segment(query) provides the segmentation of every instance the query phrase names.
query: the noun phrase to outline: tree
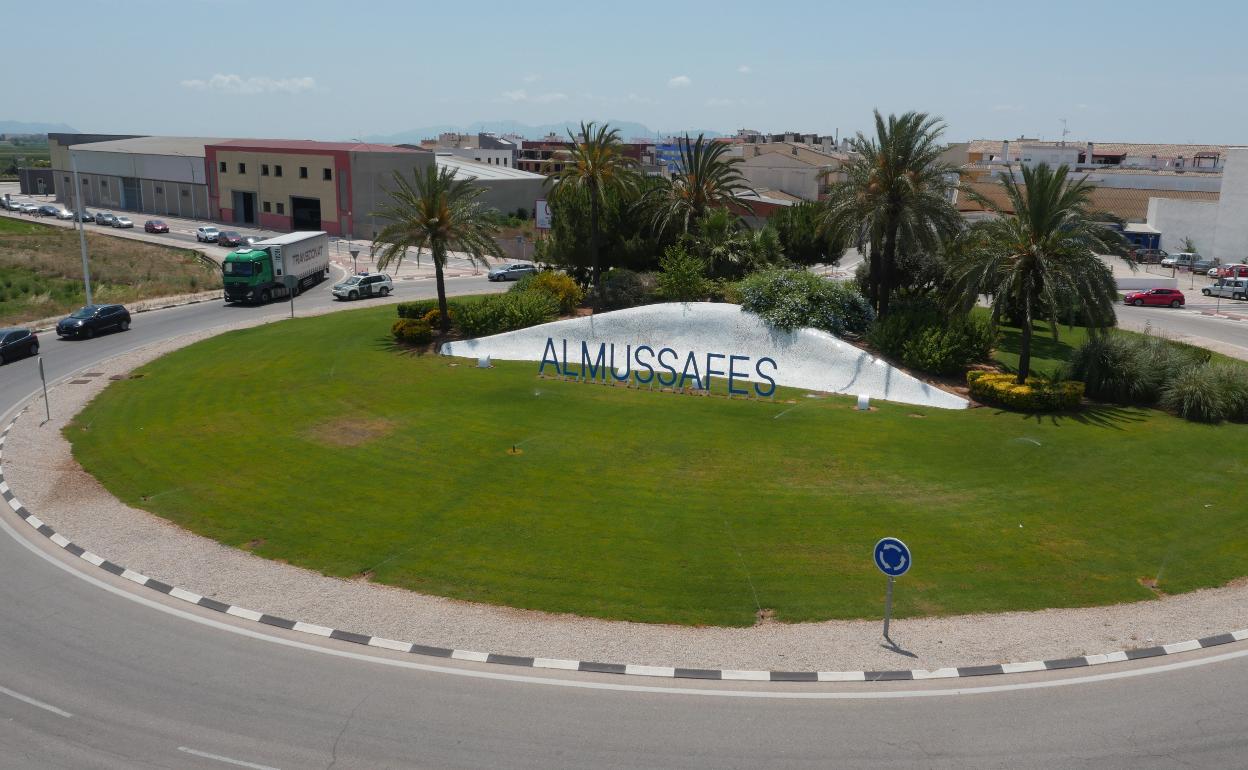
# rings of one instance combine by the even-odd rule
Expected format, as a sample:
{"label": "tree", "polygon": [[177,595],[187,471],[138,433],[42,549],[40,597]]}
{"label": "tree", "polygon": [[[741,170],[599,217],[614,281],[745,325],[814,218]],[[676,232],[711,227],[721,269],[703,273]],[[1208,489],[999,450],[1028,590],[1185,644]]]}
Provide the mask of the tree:
{"label": "tree", "polygon": [[939,160],[946,147],[939,141],[945,125],[924,113],[909,112],[885,119],[875,111],[875,136],[869,139],[860,132],[850,143],[857,156],[841,169],[847,178],[832,185],[825,206],[824,226],[829,233],[851,232],[860,249],[868,249],[868,288],[871,301],[879,316],[886,316],[900,256],[915,252],[939,253],[942,242],[958,234],[962,221],[952,202],[952,194],[959,184],[959,168]]}
{"label": "tree", "polygon": [[607,123],[599,126],[591,122],[581,124],[579,138],[569,133],[572,144],[565,157],[560,158],[563,164],[559,172],[547,178],[547,183],[553,183],[552,198],[557,201],[569,197],[581,197],[587,199],[590,211],[591,280],[596,289],[600,283],[600,219],[604,195],[607,191],[636,187],[635,159],[625,156],[618,129],[611,129]]}
{"label": "tree", "polygon": [[1103,225],[1100,216],[1088,209],[1093,187],[1085,177],[1071,181],[1066,164],[1054,169],[1046,164],[1023,168],[1021,186],[1011,169],[1001,180],[1012,215],[989,201],[985,201],[997,216],[974,225],[964,236],[964,248],[954,250],[952,300],[968,311],[985,294],[992,302],[991,325],[995,327],[1004,313],[1015,313],[1022,332],[1017,382],[1022,385],[1030,371],[1032,324],[1035,319],[1047,320],[1056,335],[1059,315],[1071,310],[1094,317],[1112,316],[1117,299],[1116,285],[1110,269],[1097,254],[1124,252],[1127,243],[1117,231]]}
{"label": "tree", "polygon": [[[642,191],[658,182],[651,178],[640,178],[635,188],[605,190],[602,196],[598,222],[599,242],[599,270],[604,275],[611,267],[623,267],[634,270],[654,270],[665,246],[673,242],[675,238],[657,239],[651,236],[648,221],[637,215],[636,210]],[[589,226],[591,215],[588,195],[571,193],[551,202],[552,227],[537,244],[539,250],[534,259],[563,268],[587,285],[592,285],[592,268],[590,252],[591,230]]]}
{"label": "tree", "polygon": [[769,222],[777,231],[786,258],[799,265],[836,264],[844,254],[846,246],[842,231],[831,230],[823,226],[823,209],[818,203],[804,201],[793,206],[782,208],[773,215]]}
{"label": "tree", "polygon": [[696,224],[696,228],[680,237],[690,250],[702,257],[716,278],[738,278],[750,272],[784,263],[783,248],[776,230],[768,225],[756,231],[746,227],[738,216],[724,208],[716,208],[707,212]]}
{"label": "tree", "polygon": [[676,223],[681,233],[686,233],[710,211],[717,208],[738,209],[753,212],[752,206],[743,194],[753,192],[737,168],[744,159],[728,156],[729,145],[718,142],[707,142],[701,133],[694,141],[687,134],[679,142],[680,168],[668,179],[654,188],[646,203],[652,208],[654,230],[666,231]]}
{"label": "tree", "polygon": [[434,264],[442,335],[448,332],[450,323],[444,281],[444,268],[449,251],[461,252],[473,265],[489,256],[502,259],[502,254],[495,238],[498,228],[491,213],[481,208],[477,200],[486,189],[472,184],[469,179],[457,179],[454,168],[439,169],[432,163],[423,170],[414,170],[410,181],[399,172],[394,173],[395,189],[389,192],[391,203],[374,215],[389,222],[375,239],[369,254],[380,255],[377,261],[378,270],[386,270],[392,263],[397,270],[409,249],[415,248],[418,265],[424,249],[429,248]]}

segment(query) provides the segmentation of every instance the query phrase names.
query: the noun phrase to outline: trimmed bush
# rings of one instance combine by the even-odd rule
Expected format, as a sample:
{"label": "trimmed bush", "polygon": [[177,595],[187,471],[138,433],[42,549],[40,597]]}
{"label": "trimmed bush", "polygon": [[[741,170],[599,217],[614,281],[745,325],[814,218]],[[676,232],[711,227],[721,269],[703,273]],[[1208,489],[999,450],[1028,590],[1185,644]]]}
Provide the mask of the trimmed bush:
{"label": "trimmed bush", "polygon": [[942,311],[936,303],[926,298],[917,298],[900,301],[886,317],[879,319],[872,325],[867,337],[870,344],[886,356],[899,359],[909,368],[940,375],[959,374],[971,363],[986,360],[990,357],[995,340],[995,335],[986,321],[963,315],[952,315]]}
{"label": "trimmed bush", "polygon": [[804,327],[818,328],[840,336],[847,333],[860,334],[866,331],[874,317],[874,313],[866,299],[852,287],[843,283],[830,281],[803,270],[772,269],[756,273],[738,283],[744,309],[758,315],[771,326],[788,331]]}
{"label": "trimmed bush", "polygon": [[518,293],[530,291],[539,291],[548,294],[556,303],[561,314],[571,314],[584,299],[584,292],[572,277],[562,273],[545,270],[524,276],[509,289],[509,293]]}
{"label": "trimmed bush", "polygon": [[661,271],[656,277],[658,297],[675,302],[704,301],[710,292],[711,282],[705,277],[707,266],[706,261],[697,255],[689,253],[682,245],[668,246],[660,260]]}
{"label": "trimmed bush", "polygon": [[1073,410],[1078,407],[1084,394],[1084,383],[1070,380],[1052,381],[1029,377],[1024,384],[1016,384],[1016,376],[1008,373],[977,371],[967,372],[967,380],[971,396],[979,401],[1021,411],[1040,412]]}
{"label": "trimmed bush", "polygon": [[429,312],[438,308],[438,303],[436,299],[428,299],[399,303],[395,306],[399,318],[415,319],[418,320],[424,318]]}
{"label": "trimmed bush", "polygon": [[492,295],[482,298],[479,302],[456,305],[455,319],[462,333],[473,337],[486,336],[545,323],[557,318],[558,306],[554,299],[544,292],[535,291]]}
{"label": "trimmed bush", "polygon": [[391,332],[397,342],[405,344],[416,345],[429,344],[432,340],[432,331],[430,325],[423,320],[400,318],[392,325]]}
{"label": "trimmed bush", "polygon": [[[436,307],[422,317],[422,320],[434,329],[439,329],[441,325],[441,316],[440,309]],[[448,305],[448,317],[452,325],[455,321],[455,310]]]}

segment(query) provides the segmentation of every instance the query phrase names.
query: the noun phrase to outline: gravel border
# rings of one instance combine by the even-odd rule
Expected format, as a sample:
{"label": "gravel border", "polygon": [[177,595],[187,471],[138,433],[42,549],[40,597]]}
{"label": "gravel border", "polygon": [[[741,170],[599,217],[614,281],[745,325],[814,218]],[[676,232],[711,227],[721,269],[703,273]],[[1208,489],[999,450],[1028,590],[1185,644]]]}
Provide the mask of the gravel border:
{"label": "gravel border", "polygon": [[1063,668],[1179,652],[1248,638],[1248,631],[1223,633],[1226,628],[1248,628],[1248,578],[1223,587],[1130,604],[1102,607],[899,620],[893,623],[894,648],[881,643],[879,621],[835,621],[794,624],[769,622],[750,628],[700,628],[609,621],[470,603],[334,577],[264,559],[187,532],[163,519],[120,503],[78,466],[59,430],[110,381],[165,353],[229,329],[257,325],[251,322],[201,332],[147,347],[95,365],[52,389],[50,423],[40,425],[40,400],[27,404],[28,416],[6,428],[1,466],[6,501],[19,489],[25,509],[39,512],[31,523],[64,548],[58,540],[108,556],[105,569],[158,589],[175,586],[215,608],[262,607],[264,613],[242,610],[240,616],[290,627],[326,635],[337,628],[347,641],[417,639],[416,652],[485,661],[562,668],[588,661],[632,661],[628,664],[585,664],[587,670],[667,676],[686,669],[701,678],[783,679],[803,681],[876,678],[907,679]]}

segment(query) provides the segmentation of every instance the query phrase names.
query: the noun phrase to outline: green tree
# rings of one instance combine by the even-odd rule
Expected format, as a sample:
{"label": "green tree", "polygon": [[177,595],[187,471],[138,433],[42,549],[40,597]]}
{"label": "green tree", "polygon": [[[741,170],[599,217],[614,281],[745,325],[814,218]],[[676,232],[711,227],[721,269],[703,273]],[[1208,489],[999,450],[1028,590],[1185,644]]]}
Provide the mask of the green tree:
{"label": "green tree", "polygon": [[1125,252],[1126,242],[1117,231],[1104,226],[1088,206],[1094,187],[1083,178],[1071,180],[1066,164],[1054,169],[1045,164],[1023,169],[1021,186],[1011,169],[1001,180],[1012,215],[989,201],[985,201],[997,216],[974,225],[963,237],[965,247],[954,251],[952,300],[968,310],[985,294],[992,303],[991,323],[994,328],[1004,313],[1016,314],[1021,330],[1017,383],[1023,383],[1029,374],[1033,320],[1047,320],[1056,338],[1059,316],[1071,309],[1091,317],[1111,317],[1117,300],[1116,285],[1110,270],[1097,254]]}
{"label": "green tree", "polygon": [[875,137],[868,138],[860,132],[850,143],[857,156],[842,168],[847,178],[832,185],[825,206],[824,226],[830,232],[852,233],[860,248],[868,251],[868,295],[879,316],[887,315],[890,296],[898,271],[899,256],[915,252],[939,253],[942,242],[958,234],[963,222],[952,202],[952,194],[959,184],[958,167],[939,160],[946,147],[939,141],[945,127],[938,119],[916,111],[885,119],[875,111]]}
{"label": "green tree", "polygon": [[769,222],[777,231],[785,257],[793,263],[806,266],[821,264],[836,264],[844,254],[846,247],[843,231],[826,229],[823,220],[823,208],[817,203],[804,201],[793,206],[782,208],[773,215]]}
{"label": "green tree", "polygon": [[591,282],[597,288],[600,283],[600,217],[605,193],[610,190],[635,188],[636,184],[636,159],[625,156],[618,129],[611,129],[607,123],[599,126],[592,122],[581,124],[579,137],[569,134],[572,144],[565,157],[560,158],[563,164],[559,172],[547,178],[547,183],[554,184],[551,196],[554,200],[576,196],[587,201],[590,213]]}
{"label": "green tree", "polygon": [[737,167],[744,159],[728,156],[729,145],[718,142],[707,142],[701,133],[694,141],[687,135],[679,141],[680,167],[671,177],[655,187],[645,203],[651,208],[653,225],[656,231],[664,232],[676,225],[680,233],[687,233],[713,209],[722,208],[737,211],[753,212],[749,200],[743,196],[752,191]]}
{"label": "green tree", "polygon": [[429,249],[434,262],[441,332],[445,335],[449,330],[450,319],[445,292],[444,269],[448,251],[461,252],[473,265],[489,256],[503,258],[495,237],[498,229],[491,213],[483,209],[477,200],[486,190],[467,179],[457,179],[454,169],[444,168],[440,170],[432,163],[423,170],[414,170],[410,181],[397,171],[394,175],[396,189],[389,191],[391,203],[374,215],[388,222],[376,238],[370,251],[377,259],[378,269],[384,270],[393,264],[397,270],[409,249],[415,248],[418,265],[425,248]]}
{"label": "green tree", "polygon": [[780,239],[774,228],[766,226],[758,230],[752,230],[744,224],[740,218],[725,208],[710,209],[698,222],[692,231],[682,236],[689,249],[704,259],[713,275],[720,278],[738,278],[748,273],[784,263],[784,254]]}
{"label": "green tree", "polygon": [[705,300],[712,286],[706,278],[706,261],[701,257],[688,251],[682,243],[668,247],[660,260],[661,270],[656,277],[657,294],[664,299],[675,302],[686,302]]}

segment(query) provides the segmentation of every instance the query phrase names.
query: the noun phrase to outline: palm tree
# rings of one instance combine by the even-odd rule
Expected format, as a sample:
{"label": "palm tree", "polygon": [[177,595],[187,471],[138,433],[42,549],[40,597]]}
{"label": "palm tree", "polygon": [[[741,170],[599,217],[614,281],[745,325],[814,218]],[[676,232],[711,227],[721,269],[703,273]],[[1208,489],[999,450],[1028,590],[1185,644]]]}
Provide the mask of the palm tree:
{"label": "palm tree", "polygon": [[1123,252],[1126,242],[1116,230],[1103,226],[1102,218],[1088,209],[1093,186],[1083,178],[1071,180],[1066,164],[1054,169],[1046,164],[1023,168],[1021,186],[1011,169],[1001,180],[1012,215],[989,201],[984,201],[998,216],[974,225],[964,236],[963,248],[957,249],[953,264],[954,300],[968,310],[985,294],[992,302],[991,322],[994,327],[1006,311],[1022,326],[1017,383],[1022,384],[1029,375],[1033,319],[1047,320],[1056,335],[1059,314],[1070,309],[1095,317],[1112,317],[1117,298],[1116,285],[1109,268],[1097,254]]}
{"label": "palm tree", "polygon": [[623,146],[618,129],[610,128],[608,123],[597,127],[595,122],[581,123],[579,138],[569,133],[572,143],[568,151],[557,160],[563,164],[558,172],[547,178],[547,183],[553,183],[552,199],[556,201],[574,196],[584,196],[588,198],[590,213],[591,280],[596,289],[600,284],[600,218],[605,193],[610,190],[625,191],[636,188],[636,160],[623,154]]}
{"label": "palm tree", "polygon": [[748,199],[742,194],[754,192],[736,166],[744,159],[727,155],[730,146],[719,142],[707,142],[701,133],[694,141],[686,134],[679,143],[680,169],[651,192],[651,200],[645,202],[653,207],[653,224],[656,231],[665,231],[675,222],[680,223],[680,233],[686,233],[712,209],[719,208],[753,210]]}
{"label": "palm tree", "polygon": [[959,168],[940,159],[946,148],[940,139],[945,127],[938,119],[916,111],[884,119],[877,110],[875,116],[875,136],[869,139],[859,132],[850,145],[856,156],[842,168],[846,180],[832,184],[825,206],[824,231],[855,233],[860,248],[868,248],[870,298],[879,316],[886,316],[899,253],[936,253],[942,242],[958,233],[962,220],[952,202],[952,194],[959,184]]}
{"label": "palm tree", "polygon": [[493,219],[476,200],[486,189],[473,185],[469,179],[456,179],[455,170],[431,163],[425,170],[414,169],[410,181],[397,171],[393,176],[397,188],[389,192],[391,204],[374,215],[389,222],[377,236],[370,250],[371,255],[379,255],[376,266],[383,271],[393,263],[397,270],[408,250],[415,247],[418,265],[425,248],[431,252],[435,270],[441,334],[447,334],[450,324],[444,281],[444,268],[449,251],[461,252],[474,265],[490,256],[502,259],[502,254],[495,238],[498,228]]}

